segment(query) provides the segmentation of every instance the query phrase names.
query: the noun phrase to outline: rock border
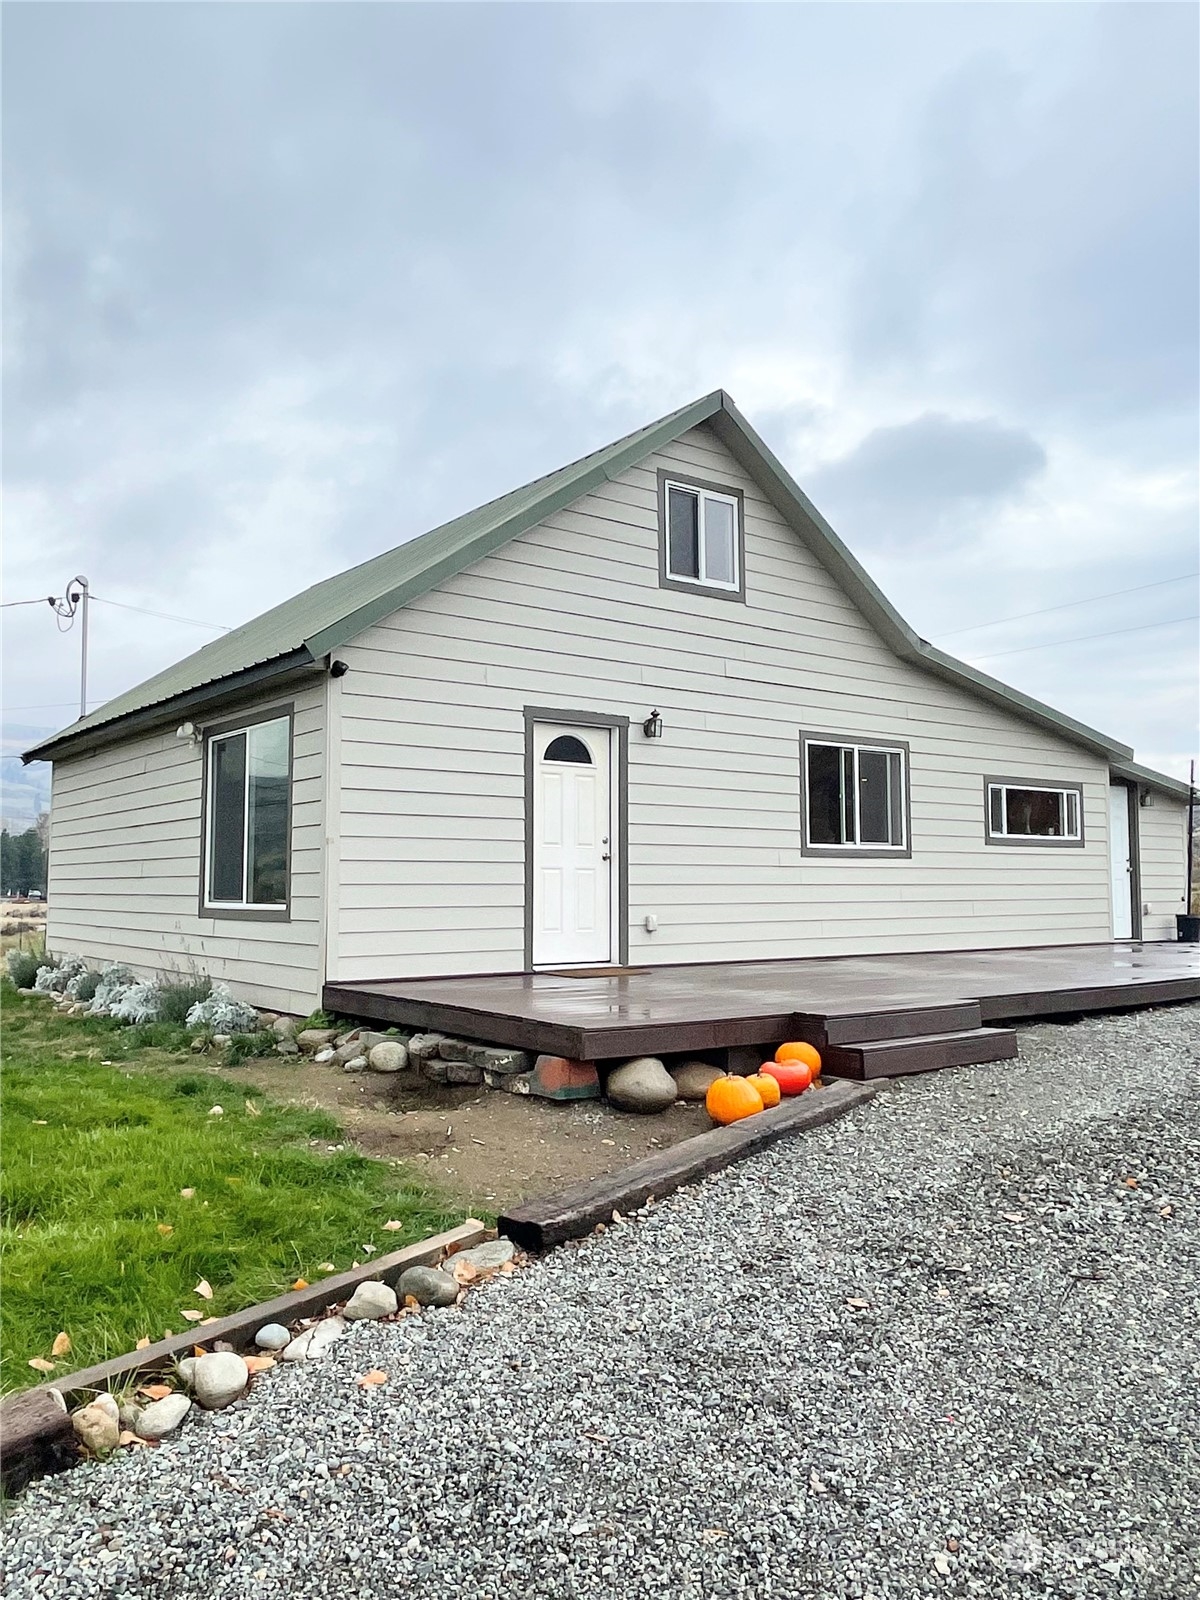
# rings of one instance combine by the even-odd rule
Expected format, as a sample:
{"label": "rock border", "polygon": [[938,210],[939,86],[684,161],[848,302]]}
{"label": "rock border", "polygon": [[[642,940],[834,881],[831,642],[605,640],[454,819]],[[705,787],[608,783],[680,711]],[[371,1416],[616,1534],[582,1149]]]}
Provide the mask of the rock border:
{"label": "rock border", "polygon": [[556,1194],[527,1201],[498,1218],[498,1231],[526,1251],[535,1252],[591,1232],[597,1224],[610,1222],[614,1211],[626,1214],[685,1185],[720,1170],[792,1134],[830,1122],[872,1098],[882,1084],[836,1080],[742,1121],[695,1135],[663,1151],[635,1162],[623,1170],[575,1185]]}
{"label": "rock border", "polygon": [[73,1434],[66,1400],[91,1391],[105,1391],[141,1373],[158,1371],[191,1354],[197,1346],[212,1348],[217,1340],[232,1345],[252,1345],[255,1332],[268,1323],[290,1324],[316,1315],[329,1306],[349,1298],[360,1284],[373,1280],[393,1282],[409,1267],[430,1264],[484,1242],[492,1230],[477,1218],[468,1218],[460,1225],[311,1284],[134,1351],[12,1395],[0,1403],[0,1477],[7,1492],[14,1493],[34,1477],[62,1466]]}

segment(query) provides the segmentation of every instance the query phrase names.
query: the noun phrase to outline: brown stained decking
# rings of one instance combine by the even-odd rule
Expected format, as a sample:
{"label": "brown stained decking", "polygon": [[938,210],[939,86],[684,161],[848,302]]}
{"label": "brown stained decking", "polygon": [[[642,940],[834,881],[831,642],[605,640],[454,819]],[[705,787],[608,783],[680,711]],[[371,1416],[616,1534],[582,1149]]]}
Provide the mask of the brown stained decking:
{"label": "brown stained decking", "polygon": [[622,975],[517,974],[328,984],[324,990],[324,1007],[340,1013],[400,1025],[428,1027],[504,1044],[597,1061],[640,1052],[702,1051],[779,1040],[801,1019],[848,1018],[978,1002],[984,1023],[1105,1010],[1200,998],[1200,945],[1107,943],[1027,949],[833,957],[641,968]]}

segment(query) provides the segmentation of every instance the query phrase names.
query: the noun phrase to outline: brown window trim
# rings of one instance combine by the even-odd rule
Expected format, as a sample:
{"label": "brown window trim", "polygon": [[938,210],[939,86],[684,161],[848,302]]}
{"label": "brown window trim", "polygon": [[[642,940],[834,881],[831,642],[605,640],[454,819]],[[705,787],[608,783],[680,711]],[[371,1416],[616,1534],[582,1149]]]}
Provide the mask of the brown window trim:
{"label": "brown window trim", "polygon": [[[745,550],[745,512],[744,495],[740,489],[660,468],[657,473],[659,587],[693,595],[698,595],[745,604],[746,594]],[[719,587],[672,576],[669,571],[668,556],[667,483],[676,484],[684,488],[721,495],[735,500],[737,504],[737,548],[738,588]]]}
{"label": "brown window trim", "polygon": [[[985,844],[998,847],[1068,849],[1082,849],[1086,843],[1083,783],[1053,779],[1030,779],[990,775],[983,778],[983,823]],[[1053,836],[1016,835],[996,836],[991,832],[990,811],[990,789],[993,784],[1015,789],[1031,789],[1076,794],[1080,828],[1079,839]]]}
{"label": "brown window trim", "polygon": [[[203,750],[200,831],[200,876],[198,898],[198,916],[205,919],[235,920],[280,923],[290,922],[292,905],[292,849],[295,704],[290,701],[251,712],[217,723],[201,726],[200,731]],[[288,724],[288,812],[285,869],[286,901],[282,906],[255,907],[209,904],[206,899],[208,864],[208,809],[210,746],[212,739],[266,722],[285,719]]]}
{"label": "brown window trim", "polygon": [[[911,752],[909,742],[899,739],[801,730],[799,738],[800,782],[800,837],[801,855],[809,859],[855,860],[910,860],[912,855],[911,780]],[[824,744],[900,753],[903,758],[904,785],[903,806],[905,842],[903,847],[832,845],[812,845],[809,841],[808,787],[806,750],[809,744]]]}

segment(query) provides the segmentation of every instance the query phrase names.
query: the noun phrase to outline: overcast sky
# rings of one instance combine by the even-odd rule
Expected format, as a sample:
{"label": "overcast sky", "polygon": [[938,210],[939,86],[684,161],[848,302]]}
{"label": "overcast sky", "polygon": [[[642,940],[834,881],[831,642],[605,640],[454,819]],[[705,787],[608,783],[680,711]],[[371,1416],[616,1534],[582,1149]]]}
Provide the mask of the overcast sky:
{"label": "overcast sky", "polygon": [[[1149,763],[1182,774],[1197,743],[1197,9],[1189,4],[735,5],[25,4],[6,7],[4,64],[6,601],[55,592],[78,570],[107,601],[232,626],[319,578],[376,553],[720,385],[727,389],[918,632],[1129,744]],[[61,638],[46,607],[6,609],[5,753],[76,715],[78,634]],[[95,604],[90,702],[98,704],[213,636],[213,630]]]}

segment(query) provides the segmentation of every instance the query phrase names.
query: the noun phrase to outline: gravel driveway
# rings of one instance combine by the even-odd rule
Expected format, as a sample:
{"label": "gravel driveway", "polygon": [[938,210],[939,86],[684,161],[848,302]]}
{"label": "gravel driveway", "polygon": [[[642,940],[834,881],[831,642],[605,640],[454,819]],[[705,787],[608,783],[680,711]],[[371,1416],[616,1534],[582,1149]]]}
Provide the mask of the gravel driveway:
{"label": "gravel driveway", "polygon": [[[1200,1227],[1200,1006],[1022,1031],[1021,1060],[904,1081],[843,1121],[796,1139],[471,1296],[466,1307],[390,1325],[357,1324],[320,1365],[275,1371],[240,1408],[191,1420],[177,1441],[33,1486],[7,1522],[6,1596],[152,1595],[162,1600],[395,1596],[406,1592],[487,1597],[874,1596],[1171,1597],[1200,1595]],[[387,1386],[362,1391],[354,1380],[374,1366],[391,1373]]]}

